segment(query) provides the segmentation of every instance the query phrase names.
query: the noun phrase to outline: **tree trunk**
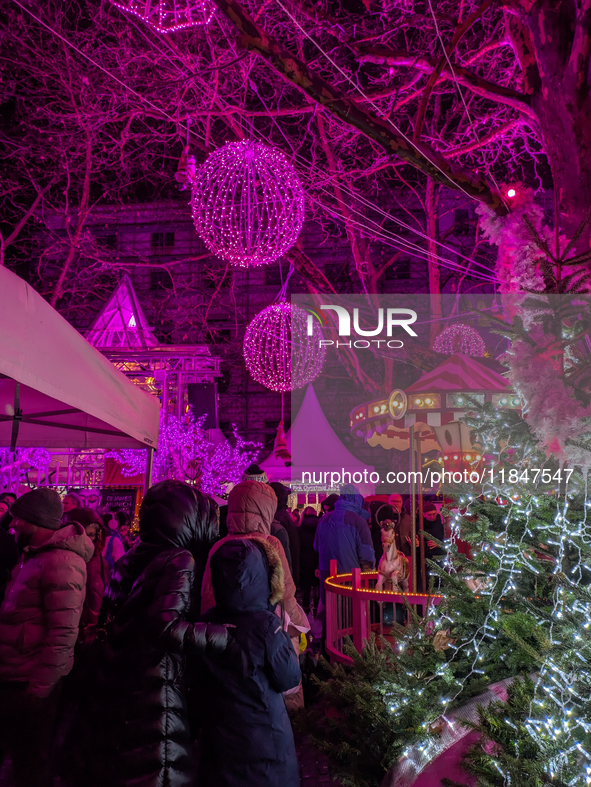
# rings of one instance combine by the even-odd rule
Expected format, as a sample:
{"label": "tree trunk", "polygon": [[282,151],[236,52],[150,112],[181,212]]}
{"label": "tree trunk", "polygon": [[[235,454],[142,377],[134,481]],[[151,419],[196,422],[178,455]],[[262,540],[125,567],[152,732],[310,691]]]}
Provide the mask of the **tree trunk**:
{"label": "tree trunk", "polygon": [[536,107],[539,120],[540,133],[551,167],[560,215],[558,221],[561,231],[569,238],[585,218],[591,205],[591,109],[588,96],[584,100],[583,105],[577,105],[576,97],[567,95],[559,79],[553,79],[554,85],[547,90],[547,95],[542,98],[537,96],[531,104]]}
{"label": "tree trunk", "polygon": [[435,195],[435,183],[430,177],[427,181],[425,205],[427,224],[428,275],[431,306],[431,319],[430,338],[432,343],[441,330],[441,322],[443,314],[441,294],[441,272],[438,260],[437,231],[437,215]]}
{"label": "tree trunk", "polygon": [[507,31],[521,66],[525,93],[530,96],[531,106],[537,119],[537,130],[550,163],[560,214],[557,219],[561,232],[570,237],[586,216],[591,203],[591,104],[588,79],[589,57],[591,50],[591,0],[582,0],[580,11],[573,0],[538,0],[532,3],[528,0],[516,0],[515,13],[507,16]]}

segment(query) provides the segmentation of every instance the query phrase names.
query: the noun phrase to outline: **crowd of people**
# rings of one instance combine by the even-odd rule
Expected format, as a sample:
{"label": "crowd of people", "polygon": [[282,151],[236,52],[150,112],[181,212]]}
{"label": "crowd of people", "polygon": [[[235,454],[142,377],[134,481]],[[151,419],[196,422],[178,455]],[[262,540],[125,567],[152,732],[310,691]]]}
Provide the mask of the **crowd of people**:
{"label": "crowd of people", "polygon": [[[335,559],[340,573],[376,566],[381,557],[384,522],[395,532],[399,551],[407,556],[411,550],[411,521],[401,496],[366,500],[350,485],[322,500],[320,512],[313,506],[289,509],[290,490],[280,483],[270,483],[261,468],[250,465],[221,508],[209,497],[179,481],[164,481],[148,489],[139,512],[139,534],[133,534],[127,512],[99,513],[85,506],[73,490],[61,498],[55,490],[40,487],[20,495],[0,494],[0,761],[10,761],[14,787],[48,787],[55,779],[66,787],[112,785],[231,787],[295,787],[300,781],[289,713],[304,706],[299,657],[305,646],[312,616],[322,616],[325,579]],[[433,536],[427,541],[428,557],[440,552],[444,526],[434,504],[425,503],[423,529]]]}

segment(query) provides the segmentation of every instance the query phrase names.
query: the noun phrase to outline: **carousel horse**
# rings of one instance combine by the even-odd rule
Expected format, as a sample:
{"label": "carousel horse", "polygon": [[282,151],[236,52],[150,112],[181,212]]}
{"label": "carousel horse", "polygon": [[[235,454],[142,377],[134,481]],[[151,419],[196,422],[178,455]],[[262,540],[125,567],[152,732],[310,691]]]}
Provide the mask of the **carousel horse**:
{"label": "carousel horse", "polygon": [[383,546],[383,554],[379,562],[378,570],[379,574],[375,590],[388,590],[408,592],[410,570],[408,558],[397,550],[394,523],[390,520],[386,520],[381,525],[381,538]]}

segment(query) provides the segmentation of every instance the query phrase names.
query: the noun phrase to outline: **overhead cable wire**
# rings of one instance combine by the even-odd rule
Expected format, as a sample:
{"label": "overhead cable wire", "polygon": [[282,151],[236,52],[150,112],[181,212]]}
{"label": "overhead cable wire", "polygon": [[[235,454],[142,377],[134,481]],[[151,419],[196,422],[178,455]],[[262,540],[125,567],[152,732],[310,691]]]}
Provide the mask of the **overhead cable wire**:
{"label": "overhead cable wire", "polygon": [[[305,29],[293,15],[287,7],[283,4],[282,0],[274,0],[277,4],[306,37],[331,64],[354,88],[359,94],[375,111],[379,113],[380,109],[372,100],[355,82],[331,57],[322,47]],[[389,118],[385,118],[389,125],[415,150],[419,153],[451,183],[454,189],[460,190],[471,200],[475,199],[461,185],[455,181],[433,160],[422,150]]]}
{"label": "overhead cable wire", "polygon": [[[18,0],[11,0],[52,34],[117,83],[172,123],[177,124],[178,120],[130,86],[83,51],[59,32],[45,22]],[[434,257],[424,249],[410,242],[401,236],[384,230],[374,221],[358,211],[355,206],[348,205],[349,211],[358,215],[363,223],[356,224],[358,230],[362,232],[365,224],[370,223],[377,227],[372,237],[379,237],[382,241],[400,249],[395,243],[402,244],[402,250],[411,250],[417,256]],[[382,210],[376,205],[352,190],[345,184],[339,183],[339,187],[351,198],[364,204],[368,207],[424,240],[433,240],[410,225],[408,225],[397,217]],[[487,273],[491,272],[486,266],[462,254],[458,250],[435,241],[437,245],[464,259],[471,264],[484,268]],[[446,258],[436,255],[439,262],[455,272],[465,273],[466,269]],[[292,150],[293,155],[302,160],[308,173],[311,169],[309,163],[299,154],[293,150],[292,144],[287,138],[272,114],[271,118],[278,127]],[[475,271],[474,274],[485,280],[496,282],[496,279]],[[191,129],[190,133],[205,142],[204,136]],[[328,209],[320,200],[316,200],[323,211]],[[183,70],[176,65],[177,72],[182,74]],[[328,212],[335,218],[333,211]],[[318,187],[324,191],[329,191],[322,187]],[[199,73],[192,76],[198,77]],[[224,101],[222,96],[219,100]],[[470,195],[465,193],[471,199]]]}

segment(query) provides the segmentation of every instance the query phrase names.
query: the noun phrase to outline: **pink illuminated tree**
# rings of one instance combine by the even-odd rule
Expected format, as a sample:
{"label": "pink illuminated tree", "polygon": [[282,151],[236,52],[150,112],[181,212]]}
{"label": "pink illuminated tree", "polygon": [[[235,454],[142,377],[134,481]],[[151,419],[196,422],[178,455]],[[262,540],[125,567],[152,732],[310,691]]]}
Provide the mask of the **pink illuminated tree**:
{"label": "pink illuminated tree", "polygon": [[[227,440],[214,440],[203,426],[206,416],[193,420],[190,410],[183,419],[170,415],[161,419],[158,447],[154,455],[153,478],[154,482],[169,479],[175,479],[195,485],[207,494],[220,496],[225,494],[228,485],[239,483],[245,468],[257,458],[261,445],[243,440],[233,426],[233,445]],[[122,465],[122,475],[131,477],[146,472],[146,452],[140,449],[121,449],[109,452],[106,456],[113,458]]]}

